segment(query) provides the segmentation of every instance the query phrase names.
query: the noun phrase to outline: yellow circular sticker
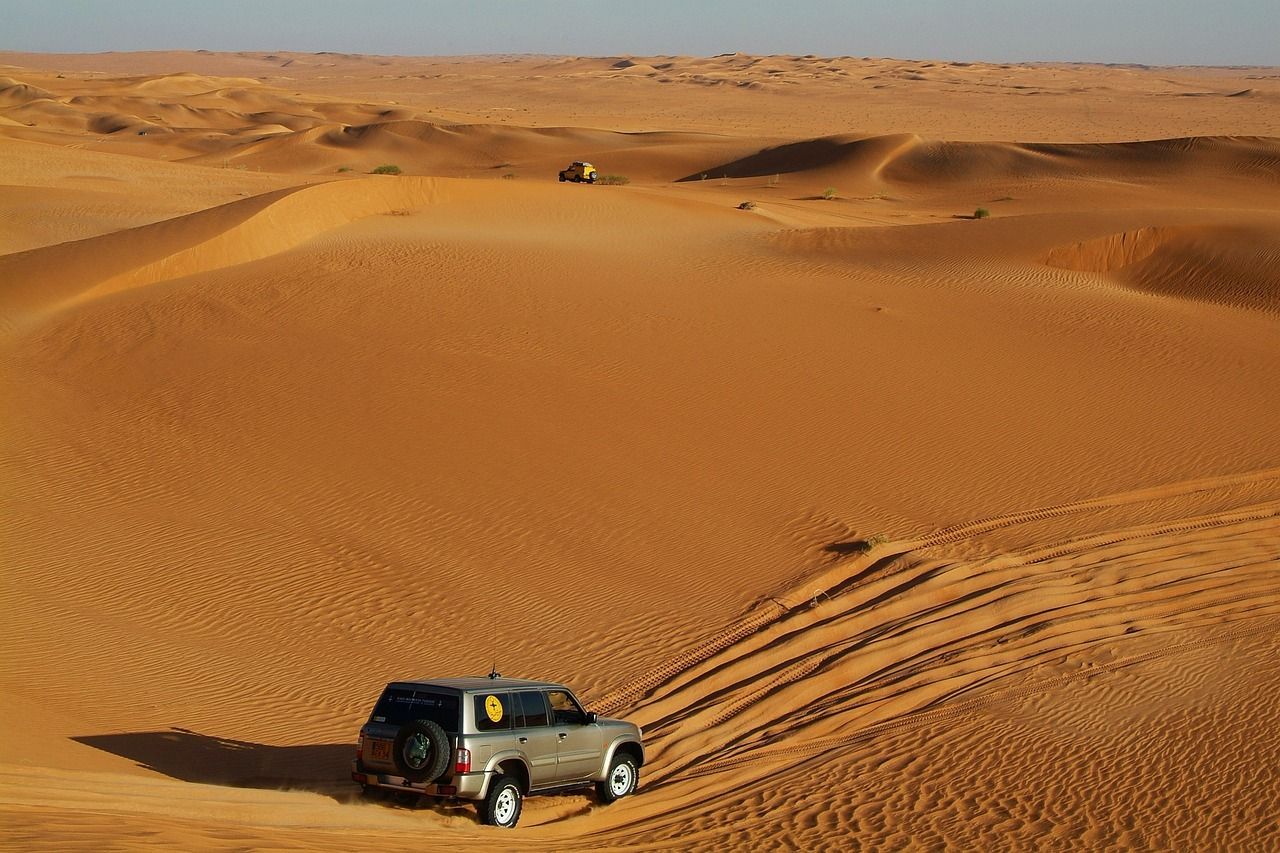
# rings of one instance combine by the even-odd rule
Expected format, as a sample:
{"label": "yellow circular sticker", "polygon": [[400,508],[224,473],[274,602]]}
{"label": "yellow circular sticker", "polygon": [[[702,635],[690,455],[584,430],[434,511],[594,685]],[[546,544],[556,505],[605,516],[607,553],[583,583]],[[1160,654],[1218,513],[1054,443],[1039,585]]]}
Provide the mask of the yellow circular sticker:
{"label": "yellow circular sticker", "polygon": [[485,709],[488,717],[493,723],[497,723],[502,720],[504,712],[503,706],[499,698],[494,695],[488,695],[485,700]]}

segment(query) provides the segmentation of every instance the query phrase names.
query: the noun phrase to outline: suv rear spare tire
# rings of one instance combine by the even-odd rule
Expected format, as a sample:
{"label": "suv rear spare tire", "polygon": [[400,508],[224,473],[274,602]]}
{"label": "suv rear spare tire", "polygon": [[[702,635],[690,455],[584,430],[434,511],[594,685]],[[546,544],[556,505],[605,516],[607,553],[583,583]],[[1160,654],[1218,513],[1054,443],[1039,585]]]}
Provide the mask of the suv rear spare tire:
{"label": "suv rear spare tire", "polygon": [[447,769],[451,751],[447,734],[438,723],[428,720],[416,720],[404,725],[397,734],[393,744],[392,752],[395,765],[403,777],[413,782],[433,781],[444,774]]}

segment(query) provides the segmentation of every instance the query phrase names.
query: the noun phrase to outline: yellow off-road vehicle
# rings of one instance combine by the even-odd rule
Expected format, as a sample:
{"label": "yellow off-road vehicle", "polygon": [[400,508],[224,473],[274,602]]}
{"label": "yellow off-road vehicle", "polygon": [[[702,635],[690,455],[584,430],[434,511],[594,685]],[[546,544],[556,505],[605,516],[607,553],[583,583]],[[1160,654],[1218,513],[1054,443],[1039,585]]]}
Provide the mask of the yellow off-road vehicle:
{"label": "yellow off-road vehicle", "polygon": [[598,175],[597,171],[593,165],[587,162],[575,161],[566,169],[559,172],[559,181],[564,182],[568,181],[594,183],[597,179]]}

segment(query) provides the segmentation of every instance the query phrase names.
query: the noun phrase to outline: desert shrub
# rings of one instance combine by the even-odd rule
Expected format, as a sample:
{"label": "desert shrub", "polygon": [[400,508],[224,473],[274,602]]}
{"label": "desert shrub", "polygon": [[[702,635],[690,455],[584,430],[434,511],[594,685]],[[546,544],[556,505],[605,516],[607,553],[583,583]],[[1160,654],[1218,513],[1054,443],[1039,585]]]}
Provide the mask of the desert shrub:
{"label": "desert shrub", "polygon": [[626,185],[630,183],[629,177],[622,175],[615,175],[612,174],[600,176],[596,182],[605,185]]}
{"label": "desert shrub", "polygon": [[338,167],[336,171],[339,173],[343,173],[353,171],[352,167],[346,166]]}
{"label": "desert shrub", "polygon": [[737,206],[737,209],[744,210],[753,210],[755,207],[755,202],[751,201],[744,201]]}
{"label": "desert shrub", "polygon": [[990,212],[987,208],[980,207],[975,210],[973,217],[975,219],[984,219],[990,217]]}
{"label": "desert shrub", "polygon": [[398,175],[402,173],[401,169],[398,165],[390,164],[383,164],[371,170],[371,174],[376,174],[380,175],[384,174],[391,175]]}
{"label": "desert shrub", "polygon": [[822,198],[827,200],[831,200],[835,198],[837,194],[836,188],[832,187],[827,187],[822,194]]}
{"label": "desert shrub", "polygon": [[871,552],[879,546],[889,541],[889,537],[883,534],[875,534],[862,539],[855,539],[839,543],[833,549],[844,554],[865,554]]}

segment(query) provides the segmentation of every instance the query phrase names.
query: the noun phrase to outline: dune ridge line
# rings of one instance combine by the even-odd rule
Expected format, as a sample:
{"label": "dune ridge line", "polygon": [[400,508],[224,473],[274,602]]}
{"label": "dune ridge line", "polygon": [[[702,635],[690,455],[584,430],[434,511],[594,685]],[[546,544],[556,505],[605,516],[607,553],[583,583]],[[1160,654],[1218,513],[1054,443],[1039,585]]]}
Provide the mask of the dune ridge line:
{"label": "dune ridge line", "polygon": [[0,274],[9,284],[0,294],[0,314],[61,309],[116,292],[265,258],[291,249],[320,234],[367,216],[412,210],[436,203],[440,197],[440,182],[433,178],[403,176],[394,178],[375,177],[335,181],[275,191],[136,228],[0,257]]}

